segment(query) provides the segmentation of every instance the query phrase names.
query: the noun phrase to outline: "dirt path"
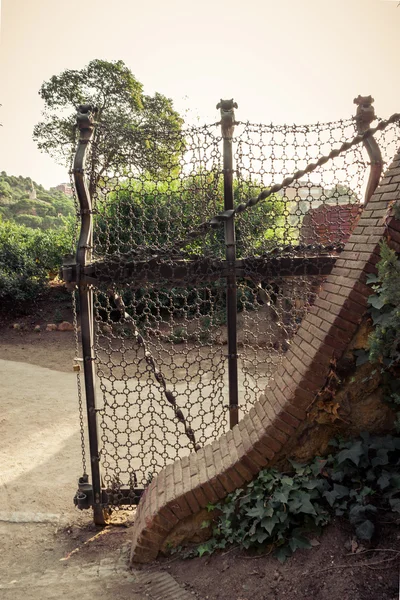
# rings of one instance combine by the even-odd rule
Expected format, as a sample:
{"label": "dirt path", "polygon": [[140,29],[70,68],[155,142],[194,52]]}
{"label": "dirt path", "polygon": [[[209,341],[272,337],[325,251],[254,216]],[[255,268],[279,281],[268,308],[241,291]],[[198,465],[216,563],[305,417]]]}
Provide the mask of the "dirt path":
{"label": "dirt path", "polygon": [[74,510],[72,499],[75,492],[77,479],[82,473],[79,426],[77,408],[76,377],[71,371],[73,352],[73,337],[70,333],[52,332],[41,333],[11,331],[6,329],[1,337],[0,350],[0,393],[1,403],[0,426],[0,534],[2,541],[0,548],[0,597],[5,600],[51,600],[60,598],[88,600],[101,595],[102,600],[187,599],[194,598],[167,573],[159,571],[150,575],[145,572],[131,571],[128,566],[130,536],[129,519],[124,527],[110,527],[100,533],[92,524],[91,515]]}

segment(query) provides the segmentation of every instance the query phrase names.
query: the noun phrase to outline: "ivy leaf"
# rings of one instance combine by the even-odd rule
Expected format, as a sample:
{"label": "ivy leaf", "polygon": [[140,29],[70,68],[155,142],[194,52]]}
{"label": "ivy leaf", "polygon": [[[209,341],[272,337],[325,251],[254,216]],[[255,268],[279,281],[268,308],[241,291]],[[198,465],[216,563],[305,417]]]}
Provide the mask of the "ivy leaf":
{"label": "ivy leaf", "polygon": [[270,536],[276,524],[279,523],[279,518],[275,515],[269,518],[263,518],[261,522],[261,526],[267,531]]}
{"label": "ivy leaf", "polygon": [[381,295],[370,295],[368,299],[368,303],[373,307],[376,309],[380,310],[385,304],[385,300],[383,299]]}
{"label": "ivy leaf", "polygon": [[287,546],[284,546],[277,548],[274,553],[274,556],[282,563],[284,563],[288,557],[290,557],[292,553],[289,547]]}
{"label": "ivy leaf", "polygon": [[368,352],[363,349],[355,351],[354,350],[354,354],[357,358],[356,359],[356,366],[360,366],[369,362],[369,352]]}
{"label": "ivy leaf", "polygon": [[288,502],[288,498],[290,493],[290,490],[279,490],[275,492],[274,496],[274,500],[281,503],[285,504]]}
{"label": "ivy leaf", "polygon": [[299,492],[299,497],[301,502],[301,506],[297,512],[301,512],[306,514],[315,515],[317,514],[310,500],[310,495],[305,492]]}
{"label": "ivy leaf", "polygon": [[210,542],[199,546],[197,547],[199,557],[200,557],[207,553],[211,554],[213,550],[213,549]]}
{"label": "ivy leaf", "polygon": [[351,460],[357,467],[360,461],[360,457],[364,454],[363,453],[362,441],[356,441],[350,448],[343,450],[337,454],[337,460],[338,464],[342,463],[346,460]]}
{"label": "ivy leaf", "polygon": [[263,529],[258,529],[256,537],[258,542],[258,543],[262,544],[269,536],[267,532],[262,530]]}
{"label": "ivy leaf", "polygon": [[298,533],[294,533],[289,541],[289,545],[293,553],[296,549],[308,549],[312,547],[312,546],[309,540],[303,536]]}
{"label": "ivy leaf", "polygon": [[290,487],[292,486],[294,481],[293,478],[285,476],[283,478],[282,476],[281,483],[284,485],[286,485]]}
{"label": "ivy leaf", "polygon": [[361,522],[365,520],[369,512],[373,514],[377,512],[377,508],[370,504],[365,505],[355,504],[351,509],[349,513],[349,519],[351,524],[356,525]]}
{"label": "ivy leaf", "polygon": [[291,464],[298,475],[302,476],[307,468],[307,465],[302,463],[298,463],[294,461],[289,459],[290,464]]}
{"label": "ivy leaf", "polygon": [[387,488],[390,484],[390,476],[387,472],[383,472],[377,481],[377,484],[381,490],[383,490]]}
{"label": "ivy leaf", "polygon": [[377,456],[372,459],[371,462],[372,466],[375,467],[379,465],[382,466],[386,465],[389,463],[388,454],[388,450],[383,448],[382,448],[377,451]]}
{"label": "ivy leaf", "polygon": [[258,519],[262,519],[265,515],[265,508],[262,501],[258,501],[256,507],[248,508],[246,511],[246,515],[249,517],[253,517]]}
{"label": "ivy leaf", "polygon": [[387,326],[393,318],[392,310],[388,312],[381,313],[373,319],[374,325],[379,325],[383,327]]}
{"label": "ivy leaf", "polygon": [[311,466],[311,470],[313,475],[316,476],[320,475],[326,465],[328,461],[327,459],[316,459],[314,463]]}
{"label": "ivy leaf", "polygon": [[400,498],[393,498],[389,500],[389,502],[391,507],[394,512],[400,513]]}
{"label": "ivy leaf", "polygon": [[375,527],[373,523],[369,520],[364,520],[356,529],[356,534],[359,539],[366,540],[371,540],[372,537],[375,530]]}
{"label": "ivy leaf", "polygon": [[323,492],[323,495],[327,500],[331,507],[335,504],[336,500],[348,496],[350,491],[348,487],[340,485],[335,483],[332,490]]}
{"label": "ivy leaf", "polygon": [[376,274],[372,274],[372,273],[368,275],[366,282],[368,284],[376,283],[380,283],[381,280],[380,279]]}

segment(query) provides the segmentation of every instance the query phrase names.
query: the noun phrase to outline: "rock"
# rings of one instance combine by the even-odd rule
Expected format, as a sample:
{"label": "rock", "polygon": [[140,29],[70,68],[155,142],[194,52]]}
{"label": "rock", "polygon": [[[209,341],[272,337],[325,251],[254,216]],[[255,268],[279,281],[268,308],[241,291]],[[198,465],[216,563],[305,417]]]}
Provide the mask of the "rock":
{"label": "rock", "polygon": [[57,329],[60,331],[73,331],[74,329],[74,328],[73,324],[66,321],[64,321],[58,325]]}
{"label": "rock", "polygon": [[14,323],[12,326],[12,328],[16,330],[20,330],[21,329],[21,325],[18,323]]}
{"label": "rock", "polygon": [[40,325],[35,325],[34,330],[34,331],[39,332],[41,331],[41,329]]}
{"label": "rock", "polygon": [[50,323],[46,325],[46,331],[53,331],[57,330],[57,325],[52,323]]}

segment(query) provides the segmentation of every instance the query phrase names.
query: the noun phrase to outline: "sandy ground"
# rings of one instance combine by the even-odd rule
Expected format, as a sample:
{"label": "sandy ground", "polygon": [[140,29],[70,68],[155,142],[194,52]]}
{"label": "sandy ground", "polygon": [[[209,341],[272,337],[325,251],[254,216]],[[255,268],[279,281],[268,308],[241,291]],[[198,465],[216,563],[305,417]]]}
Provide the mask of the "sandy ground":
{"label": "sandy ground", "polygon": [[76,386],[76,377],[72,371],[73,337],[70,333],[52,333],[12,332],[6,331],[0,344],[0,533],[2,541],[0,545],[0,599],[5,600],[48,600],[62,596],[69,600],[93,598],[100,595],[105,600],[143,600],[147,598],[193,598],[167,573],[148,574],[129,570],[128,562],[130,531],[133,515],[118,515],[116,521],[126,526],[110,527],[100,532],[92,525],[90,513],[76,510],[72,501],[76,488],[77,479],[82,473]]}

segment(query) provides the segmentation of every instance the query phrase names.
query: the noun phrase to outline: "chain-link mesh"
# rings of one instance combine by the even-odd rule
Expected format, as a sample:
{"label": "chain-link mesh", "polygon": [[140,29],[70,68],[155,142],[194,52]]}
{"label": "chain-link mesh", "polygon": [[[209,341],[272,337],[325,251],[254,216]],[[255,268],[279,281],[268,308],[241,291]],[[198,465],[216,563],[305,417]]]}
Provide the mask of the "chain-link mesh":
{"label": "chain-link mesh", "polygon": [[[100,453],[106,487],[111,491],[120,485],[145,486],[156,472],[172,460],[220,436],[227,429],[229,400],[227,373],[226,261],[223,227],[203,226],[223,211],[222,141],[218,125],[214,125],[151,136],[145,141],[157,162],[138,160],[134,143],[131,151],[125,150],[119,167],[111,171],[94,138],[88,160],[94,219],[92,263],[86,273],[95,287],[94,304],[96,369],[99,383],[98,416],[101,444]],[[243,212],[239,211],[236,218],[238,296],[237,305],[240,410],[245,411],[254,403],[270,381],[305,313],[314,301],[321,284],[354,227],[360,211],[369,159],[360,143]],[[234,134],[234,196],[237,207],[268,188],[356,135],[354,120],[308,126],[281,126],[238,123]],[[394,125],[379,134],[385,162],[398,146],[398,127]],[[98,136],[118,135],[99,124]]]}

